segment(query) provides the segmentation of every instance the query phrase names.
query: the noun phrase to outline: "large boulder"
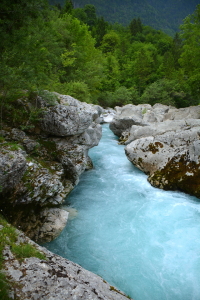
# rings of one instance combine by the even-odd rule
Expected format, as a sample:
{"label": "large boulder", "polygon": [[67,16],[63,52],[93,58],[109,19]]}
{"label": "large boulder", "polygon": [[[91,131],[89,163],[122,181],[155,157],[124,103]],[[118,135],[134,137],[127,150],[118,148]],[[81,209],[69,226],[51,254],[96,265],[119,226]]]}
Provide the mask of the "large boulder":
{"label": "large boulder", "polygon": [[158,103],[152,107],[149,105],[127,105],[121,108],[116,108],[116,115],[110,125],[111,130],[120,137],[120,143],[126,144],[125,152],[129,160],[136,166],[144,172],[149,175],[148,180],[152,185],[163,189],[176,190],[180,190],[196,196],[200,198],[200,186],[199,179],[200,173],[199,169],[200,149],[200,143],[199,139],[200,133],[200,106],[195,106],[178,109],[174,107],[163,105]]}
{"label": "large boulder", "polygon": [[191,106],[189,107],[177,109],[175,108],[170,108],[166,114],[165,113],[164,120],[170,119],[168,120],[175,120],[192,119],[200,119],[200,106]]}
{"label": "large boulder", "polygon": [[200,120],[187,119],[187,123],[185,120],[171,121],[167,121],[159,123],[154,123],[147,127],[145,132],[142,127],[134,128],[131,137],[132,142],[131,142],[125,147],[125,151],[128,158],[132,163],[147,174],[149,175],[149,181],[153,186],[168,190],[180,190],[196,196],[200,198],[200,187],[199,178],[200,172],[199,168],[200,164]]}
{"label": "large boulder", "polygon": [[36,221],[38,220],[39,221],[36,227],[34,223],[33,226],[35,227],[33,235],[33,230],[31,230],[29,235],[31,238],[31,234],[37,242],[41,242],[45,240],[45,241],[50,242],[50,241],[58,236],[66,225],[68,220],[69,213],[65,210],[59,208],[53,207],[55,208],[46,208],[43,210],[41,210],[39,215]]}
{"label": "large boulder", "polygon": [[[78,183],[80,175],[86,170],[92,168],[92,162],[88,155],[88,150],[98,144],[101,138],[102,133],[102,129],[98,122],[99,117],[103,110],[101,107],[81,102],[69,96],[57,94],[55,102],[45,100],[41,97],[38,97],[36,102],[41,114],[37,124],[37,130],[33,130],[27,133],[18,128],[11,128],[5,126],[1,133],[5,139],[1,144],[0,167],[0,208],[11,222],[16,226],[21,228],[25,232],[33,239],[43,241],[52,239],[56,237],[60,231],[66,224],[66,212],[59,209],[59,207],[73,188]],[[58,219],[65,220],[58,223]],[[28,106],[33,105],[29,102]]]}
{"label": "large boulder", "polygon": [[135,140],[145,137],[152,136],[160,135],[165,133],[168,132],[180,130],[187,130],[191,127],[195,126],[195,127],[200,125],[200,120],[194,119],[188,119],[187,121],[185,120],[179,120],[171,121],[173,120],[168,120],[161,122],[154,122],[150,123],[147,127],[141,126],[132,126],[129,132],[129,134],[128,138],[125,142],[126,145],[130,143]]}
{"label": "large boulder", "polygon": [[26,163],[25,152],[20,148],[16,145],[9,145],[7,143],[3,144],[1,148],[0,159],[0,184],[1,192],[5,192],[8,190],[12,190],[20,181],[27,168]]}
{"label": "large boulder", "polygon": [[43,131],[51,135],[62,136],[68,136],[75,135],[83,133],[100,114],[100,110],[96,107],[79,101],[69,96],[61,95],[57,94],[58,98],[59,96],[60,103],[54,106],[46,108],[42,118],[40,126]]}
{"label": "large boulder", "polygon": [[148,125],[145,120],[144,122],[143,120],[143,116],[144,114],[147,110],[151,110],[151,106],[147,104],[139,105],[135,105],[129,104],[122,107],[116,107],[116,112],[117,112],[110,124],[110,128],[113,132],[116,135],[120,137],[125,132],[131,131],[130,130],[133,125],[145,126]]}
{"label": "large boulder", "polygon": [[44,113],[41,124],[41,129],[47,133],[51,135],[62,136],[67,136],[79,134],[83,133],[89,126],[92,122],[92,115],[90,112],[82,110],[79,106],[79,108],[71,106],[57,105],[57,106],[49,108],[47,112]]}

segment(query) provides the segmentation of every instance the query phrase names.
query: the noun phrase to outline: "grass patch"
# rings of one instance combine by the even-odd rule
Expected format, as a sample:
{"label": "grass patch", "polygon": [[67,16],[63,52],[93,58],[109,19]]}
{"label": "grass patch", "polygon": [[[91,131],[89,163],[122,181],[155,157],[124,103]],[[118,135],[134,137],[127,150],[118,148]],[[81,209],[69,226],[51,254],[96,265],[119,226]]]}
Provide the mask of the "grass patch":
{"label": "grass patch", "polygon": [[142,111],[143,116],[147,111],[147,108],[144,108]]}
{"label": "grass patch", "polygon": [[0,229],[0,299],[3,300],[10,300],[8,293],[10,286],[9,282],[6,278],[5,274],[2,271],[4,264],[3,251],[5,247],[6,246],[10,246],[11,251],[16,258],[18,260],[21,262],[26,258],[32,257],[36,257],[43,260],[47,260],[46,259],[45,255],[36,249],[33,245],[29,244],[22,243],[18,245],[16,244],[17,240],[17,233],[15,228],[6,222],[6,221],[0,214],[0,225],[4,227]]}
{"label": "grass patch", "polygon": [[9,284],[7,280],[5,275],[4,274],[0,272],[0,299],[3,300],[10,300],[10,297],[8,296]]}
{"label": "grass patch", "polygon": [[24,148],[20,145],[14,142],[7,142],[5,143],[5,142],[0,145],[1,147],[5,147],[9,149],[7,150],[15,151],[19,150],[21,147],[21,149]]}
{"label": "grass patch", "polygon": [[47,260],[46,259],[45,255],[38,251],[35,247],[30,244],[22,244],[18,245],[14,244],[12,247],[12,252],[16,257],[17,259],[21,261],[26,258],[32,257],[36,257],[43,260]]}

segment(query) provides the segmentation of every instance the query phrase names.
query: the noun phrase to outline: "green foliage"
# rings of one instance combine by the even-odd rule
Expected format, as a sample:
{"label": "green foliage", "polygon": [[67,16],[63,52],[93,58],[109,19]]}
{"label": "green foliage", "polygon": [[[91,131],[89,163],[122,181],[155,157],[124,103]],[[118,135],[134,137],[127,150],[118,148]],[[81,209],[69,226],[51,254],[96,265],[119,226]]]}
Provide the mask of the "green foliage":
{"label": "green foliage", "polygon": [[103,38],[107,32],[109,28],[109,26],[108,22],[105,21],[103,17],[99,17],[101,18],[97,18],[95,26],[92,29],[92,36],[95,38],[96,42],[96,47],[99,47],[101,45]]}
{"label": "green foliage", "polygon": [[20,245],[13,244],[12,247],[12,251],[14,255],[15,255],[17,259],[22,260],[25,258],[34,257],[36,257],[42,260],[44,260],[46,259],[45,255],[38,251],[33,245],[29,244],[18,244]]}
{"label": "green foliage", "polygon": [[62,10],[62,13],[67,13],[71,14],[73,10],[74,6],[73,8],[73,4],[71,0],[66,0],[64,6]]}
{"label": "green foliage", "polygon": [[74,82],[70,82],[66,84],[65,83],[64,89],[65,87],[64,93],[70,95],[75,98],[79,100],[79,101],[86,102],[90,103],[91,101],[91,95],[87,84],[83,82],[79,81],[78,82],[72,81]]}
{"label": "green foliage", "polygon": [[3,143],[0,145],[0,147],[5,147],[12,151],[16,151],[20,149],[22,147],[20,145],[14,142],[8,142],[6,143],[7,142]]}
{"label": "green foliage", "polygon": [[[0,214],[0,223],[3,227],[0,231],[0,269],[3,269],[4,259],[2,253],[3,249],[4,251],[5,246],[10,246],[10,248],[12,252],[18,260],[22,261],[24,259],[30,257],[36,257],[43,260],[46,259],[45,255],[37,250],[33,245],[29,244],[17,244],[17,234],[16,229],[6,222],[6,221]],[[8,295],[9,287],[10,285],[4,273],[0,271],[0,299],[4,300],[8,300],[10,299]]]}
{"label": "green foliage", "polygon": [[7,95],[1,98],[1,95],[0,97],[2,108],[1,106],[2,114],[2,122],[5,122],[9,125],[19,127],[23,130],[30,130],[34,128],[38,123],[41,119],[44,109],[38,108],[38,101],[37,97],[39,96],[43,98],[49,106],[54,105],[58,103],[58,97],[53,93],[46,91],[30,92],[30,93],[20,90],[8,92]]}
{"label": "green foliage", "polygon": [[[179,88],[190,96],[187,102],[184,97],[178,97],[174,100],[179,107],[188,104],[196,104],[200,99],[199,80],[200,69],[199,60],[199,9],[192,15],[185,19],[181,29],[181,38],[177,33],[174,39],[161,31],[142,24],[139,17],[132,15],[129,24],[125,27],[118,23],[110,24],[101,17],[97,17],[96,11],[99,11],[98,1],[90,4],[82,2],[83,8],[73,8],[73,2],[69,0],[63,1],[64,7],[60,10],[48,6],[45,0],[32,0],[27,3],[23,0],[19,3],[9,0],[9,5],[17,14],[8,14],[8,8],[4,0],[0,5],[3,12],[1,18],[3,42],[0,48],[0,119],[1,127],[4,122],[28,131],[33,130],[36,124],[40,121],[43,111],[38,109],[37,104],[30,100],[28,95],[16,95],[20,91],[36,91],[50,106],[59,103],[55,95],[49,92],[67,93],[82,101],[100,103],[122,105],[126,103],[139,103],[141,94],[153,83],[162,79],[175,80],[183,87]],[[118,7],[113,10],[120,9],[122,14],[124,6],[117,0]],[[109,7],[109,4],[102,2],[101,6]],[[130,95],[134,86],[135,96]],[[149,11],[154,12],[149,5]],[[133,6],[129,3],[129,9]],[[138,9],[134,3],[134,9]]]}
{"label": "green foliage", "polygon": [[135,88],[131,88],[129,89],[123,86],[121,86],[118,88],[113,92],[103,92],[99,95],[98,100],[99,104],[104,107],[110,107],[121,106],[132,103],[132,104],[136,104],[136,105],[140,103],[140,98],[138,92]]}
{"label": "green foliage", "polygon": [[105,53],[112,52],[110,53],[114,52],[119,43],[119,38],[118,34],[114,31],[110,31],[110,32],[104,35],[101,46],[102,51]]}
{"label": "green foliage", "polygon": [[57,104],[58,104],[59,99],[58,98],[56,94],[48,91],[46,90],[41,90],[38,92],[38,96],[40,96],[49,106],[53,106]]}
{"label": "green foliage", "polygon": [[[179,26],[181,22],[186,16],[194,11],[195,7],[199,2],[198,0],[187,1],[183,0],[176,1],[172,0],[165,1],[163,0],[144,1],[132,0],[123,0],[125,1],[117,0],[112,1],[106,0],[80,0],[74,3],[78,4],[79,8],[84,6],[89,3],[95,5],[98,16],[103,16],[106,21],[113,24],[117,22],[126,26],[130,23],[133,18],[137,19],[139,16],[144,24],[163,31],[172,36],[177,31]],[[57,0],[57,2],[63,4],[65,0]],[[50,0],[51,3],[56,0]]]}
{"label": "green foliage", "polygon": [[145,90],[141,98],[141,102],[146,103],[153,105],[157,103],[160,103],[166,105],[172,105],[178,107],[186,107],[190,105],[190,100],[191,100],[186,91],[186,87],[184,90],[183,87],[179,82],[175,80],[162,79],[153,83],[145,89]]}
{"label": "green foliage", "polygon": [[96,14],[96,10],[95,6],[90,4],[86,4],[83,9],[86,15],[86,23],[89,27],[90,28],[96,24],[97,17]]}
{"label": "green foliage", "polygon": [[132,36],[138,35],[137,34],[142,32],[143,31],[142,24],[140,18],[135,19],[135,18],[130,22],[129,27],[130,31]]}
{"label": "green foliage", "polygon": [[9,300],[11,299],[8,294],[9,286],[8,280],[7,279],[5,275],[6,274],[4,274],[0,272],[0,299],[5,300]]}
{"label": "green foliage", "polygon": [[179,62],[189,83],[193,95],[196,99],[200,100],[200,55],[199,47],[200,37],[200,5],[198,5],[194,13],[186,18],[183,25],[181,27],[181,36],[183,40],[183,49],[180,57]]}
{"label": "green foliage", "polygon": [[115,106],[117,105],[118,106],[122,106],[133,102],[133,95],[134,91],[123,86],[120,86],[118,89],[117,88],[113,94],[113,97],[115,105]]}

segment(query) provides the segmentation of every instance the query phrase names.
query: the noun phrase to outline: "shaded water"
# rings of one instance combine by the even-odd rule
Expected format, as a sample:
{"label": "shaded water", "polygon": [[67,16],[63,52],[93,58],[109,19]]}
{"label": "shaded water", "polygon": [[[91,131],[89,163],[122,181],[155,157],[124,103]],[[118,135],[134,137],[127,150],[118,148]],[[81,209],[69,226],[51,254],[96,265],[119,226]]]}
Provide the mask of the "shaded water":
{"label": "shaded water", "polygon": [[124,147],[117,144],[116,138],[106,125],[103,125],[103,137],[98,147],[91,149],[90,154],[94,164],[94,169],[86,172],[81,177],[80,182],[67,199],[67,204],[73,207],[72,211],[75,215],[58,238],[52,242],[44,245],[50,250],[79,264],[85,268],[101,276],[111,284],[117,287],[136,300],[200,300],[200,204],[196,198],[177,192],[167,192],[152,187],[146,180],[147,176],[134,167],[127,159],[124,153]]}

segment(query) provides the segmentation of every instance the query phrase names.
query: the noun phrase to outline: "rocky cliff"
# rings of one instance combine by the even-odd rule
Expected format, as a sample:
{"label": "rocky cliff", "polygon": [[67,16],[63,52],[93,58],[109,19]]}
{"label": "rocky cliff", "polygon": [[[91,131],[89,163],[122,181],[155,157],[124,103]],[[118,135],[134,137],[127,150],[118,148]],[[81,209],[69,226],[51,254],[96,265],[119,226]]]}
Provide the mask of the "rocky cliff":
{"label": "rocky cliff", "polygon": [[117,114],[110,125],[111,130],[120,137],[121,143],[126,144],[125,152],[129,160],[137,167],[144,172],[149,175],[148,180],[153,186],[167,190],[179,190],[190,194],[200,198],[200,185],[199,181],[200,171],[200,106],[190,107],[178,109],[171,107],[159,104],[152,106],[143,104],[137,106],[131,105],[127,105],[121,108],[116,108]]}
{"label": "rocky cliff", "polygon": [[32,125],[29,120],[23,131],[20,126],[14,128],[4,122],[1,132],[0,173],[0,209],[4,216],[14,225],[21,228],[28,236],[36,241],[48,241],[56,237],[67,223],[68,212],[60,208],[66,197],[78,182],[79,178],[83,171],[92,168],[92,163],[88,155],[88,150],[97,145],[101,137],[101,126],[99,123],[99,116],[102,111],[101,107],[83,103],[69,96],[54,94],[54,101],[48,101],[48,98],[38,97],[32,102],[27,99],[20,100],[22,108],[28,109],[33,116],[33,112],[37,115],[37,122]]}
{"label": "rocky cliff", "polygon": [[[22,131],[22,126],[12,127],[9,121],[2,124],[1,136],[0,169],[0,287],[0,298],[5,300],[12,299],[76,300],[80,299],[87,300],[124,300],[128,298],[125,294],[109,284],[100,277],[84,269],[80,266],[68,260],[54,254],[32,241],[29,237],[37,241],[49,241],[57,236],[67,223],[68,212],[60,208],[66,197],[78,182],[83,171],[92,168],[92,162],[88,155],[88,150],[98,144],[101,137],[101,127],[99,123],[103,121],[103,117],[99,117],[103,111],[101,107],[83,103],[69,96],[55,94],[53,103],[42,97],[37,97],[34,104],[27,99],[18,99],[23,110],[28,111],[28,119]],[[23,230],[26,235],[20,230],[14,228],[2,218],[2,214],[16,226]],[[36,122],[30,123],[31,112],[35,116]],[[106,111],[105,118],[109,116],[110,112]]]}

